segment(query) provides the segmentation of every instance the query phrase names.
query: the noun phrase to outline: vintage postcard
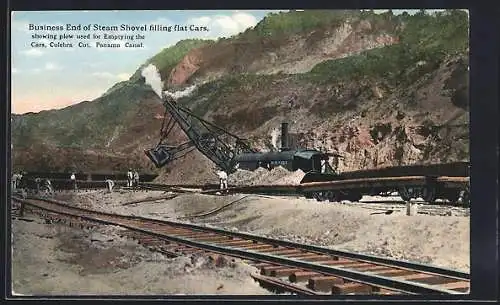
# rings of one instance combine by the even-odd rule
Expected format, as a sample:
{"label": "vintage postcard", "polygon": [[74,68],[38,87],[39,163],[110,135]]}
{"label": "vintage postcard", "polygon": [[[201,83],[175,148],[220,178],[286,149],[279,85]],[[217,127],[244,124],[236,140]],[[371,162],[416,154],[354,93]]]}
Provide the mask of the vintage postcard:
{"label": "vintage postcard", "polygon": [[466,294],[470,293],[469,94],[469,18],[467,10],[420,10],[338,10],[16,11],[11,14],[12,290],[14,295],[345,295]]}

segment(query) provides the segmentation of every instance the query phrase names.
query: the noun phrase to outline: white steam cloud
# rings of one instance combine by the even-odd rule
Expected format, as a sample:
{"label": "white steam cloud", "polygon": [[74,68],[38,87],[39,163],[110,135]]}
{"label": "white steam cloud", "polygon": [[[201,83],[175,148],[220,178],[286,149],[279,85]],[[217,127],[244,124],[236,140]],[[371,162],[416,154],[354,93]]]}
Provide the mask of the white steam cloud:
{"label": "white steam cloud", "polygon": [[161,76],[156,66],[152,64],[149,64],[148,66],[142,69],[141,74],[145,79],[145,83],[150,85],[151,87],[157,95],[161,98],[162,98],[162,92],[163,84],[161,78]]}
{"label": "white steam cloud", "polygon": [[185,88],[185,89],[173,92],[168,91],[164,91],[164,94],[168,94],[169,95],[175,99],[177,99],[191,95],[193,92],[197,87],[197,85],[193,85],[191,86]]}
{"label": "white steam cloud", "polygon": [[141,74],[145,79],[145,83],[151,86],[151,87],[158,96],[163,99],[163,94],[168,95],[175,99],[178,99],[183,97],[188,96],[197,88],[197,85],[193,85],[186,88],[182,90],[173,92],[167,91],[162,91],[163,85],[159,71],[155,65],[149,64],[148,66],[142,69]]}
{"label": "white steam cloud", "polygon": [[271,135],[271,140],[272,144],[277,151],[279,149],[278,144],[278,138],[280,134],[280,133],[279,129],[276,128],[272,130]]}

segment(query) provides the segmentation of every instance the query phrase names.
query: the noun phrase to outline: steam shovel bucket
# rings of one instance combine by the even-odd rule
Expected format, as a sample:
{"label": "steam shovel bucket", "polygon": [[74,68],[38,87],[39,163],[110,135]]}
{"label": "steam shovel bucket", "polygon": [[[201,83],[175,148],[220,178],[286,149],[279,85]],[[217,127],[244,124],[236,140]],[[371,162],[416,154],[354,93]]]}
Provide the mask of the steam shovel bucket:
{"label": "steam shovel bucket", "polygon": [[158,168],[165,166],[170,160],[171,162],[171,156],[170,154],[165,147],[159,146],[156,147],[152,149],[146,150],[144,152],[146,155],[155,165]]}

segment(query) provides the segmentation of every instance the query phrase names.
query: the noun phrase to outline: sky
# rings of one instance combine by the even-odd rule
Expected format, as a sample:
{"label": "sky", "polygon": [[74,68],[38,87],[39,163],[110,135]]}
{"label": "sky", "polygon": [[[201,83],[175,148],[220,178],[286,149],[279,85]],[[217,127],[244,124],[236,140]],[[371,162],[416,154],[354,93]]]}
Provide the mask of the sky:
{"label": "sky", "polygon": [[[11,111],[17,114],[62,108],[86,100],[92,100],[98,97],[117,82],[126,80],[148,59],[166,47],[172,46],[180,40],[190,38],[216,39],[220,37],[229,37],[257,24],[268,13],[277,11],[257,10],[187,11],[50,11],[12,12],[11,27]],[[64,30],[30,29],[30,25],[35,26],[53,26],[65,27],[69,24],[76,25],[97,25],[108,26],[125,24],[131,26],[147,25],[148,31],[113,31],[108,29],[86,31],[82,28],[71,31]],[[142,48],[124,48],[125,41],[104,39],[104,34],[113,35],[133,35],[138,33],[144,35],[144,40],[133,39],[132,43],[144,43]],[[192,25],[207,28],[203,31],[149,31],[151,25],[175,26]],[[99,34],[101,39],[59,39],[59,34],[89,35]],[[96,48],[96,42],[119,43],[120,48]],[[74,47],[49,47],[50,42],[71,42]],[[91,47],[77,47],[77,41],[87,41]],[[42,35],[51,34],[57,37],[32,38],[34,34]],[[47,47],[32,46],[33,42],[42,43]]]}

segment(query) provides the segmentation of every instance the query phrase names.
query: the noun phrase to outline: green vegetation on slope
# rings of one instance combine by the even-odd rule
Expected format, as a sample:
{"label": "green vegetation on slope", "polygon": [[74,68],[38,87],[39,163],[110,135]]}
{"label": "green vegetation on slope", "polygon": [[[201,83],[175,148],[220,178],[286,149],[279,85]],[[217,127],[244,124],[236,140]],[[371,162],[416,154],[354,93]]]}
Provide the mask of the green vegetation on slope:
{"label": "green vegetation on slope", "polygon": [[[358,55],[336,60],[329,60],[317,65],[306,77],[313,81],[326,82],[337,81],[341,79],[359,79],[364,78],[383,77],[389,81],[401,82],[405,84],[410,83],[423,74],[435,68],[447,55],[464,54],[468,47],[468,17],[466,12],[459,10],[449,10],[436,16],[421,14],[396,16],[395,20],[403,24],[403,28],[399,33],[399,44],[366,51]],[[402,77],[404,71],[414,66],[421,61],[422,66],[406,76]]]}
{"label": "green vegetation on slope", "polygon": [[295,34],[327,25],[332,26],[340,25],[343,22],[349,17],[355,17],[360,15],[360,11],[352,10],[306,10],[304,11],[293,11],[287,12],[271,13],[261,20],[254,28],[250,28],[235,38],[238,39],[248,39],[264,37],[279,37],[285,35]]}

